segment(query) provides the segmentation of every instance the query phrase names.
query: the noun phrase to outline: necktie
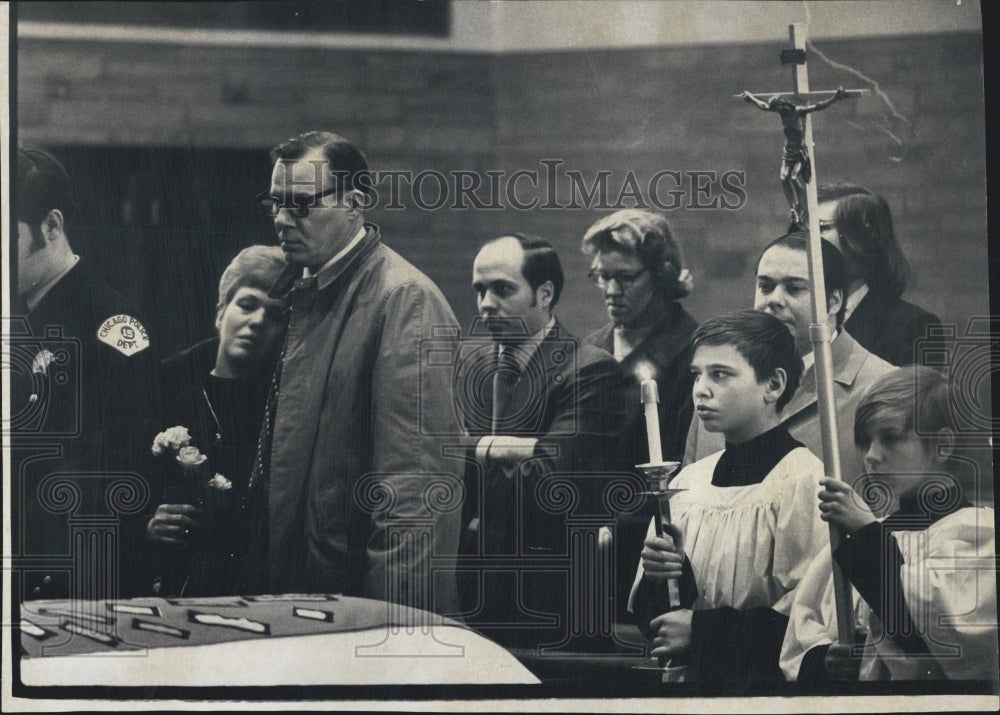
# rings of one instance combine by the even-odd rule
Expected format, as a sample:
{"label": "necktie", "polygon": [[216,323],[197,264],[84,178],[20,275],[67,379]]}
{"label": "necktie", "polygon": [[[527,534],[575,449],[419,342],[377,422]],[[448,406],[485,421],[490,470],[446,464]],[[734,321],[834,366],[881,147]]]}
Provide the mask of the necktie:
{"label": "necktie", "polygon": [[493,379],[493,396],[491,433],[495,435],[503,432],[505,427],[504,413],[512,387],[516,382],[520,372],[519,366],[514,356],[515,348],[502,345],[498,347],[496,368]]}
{"label": "necktie", "polygon": [[290,304],[293,311],[300,312],[309,312],[314,306],[318,296],[318,289],[316,276],[309,276],[311,277],[297,279],[294,283],[292,290],[289,296]]}
{"label": "necktie", "polygon": [[273,437],[273,430],[282,370],[287,341],[281,351],[268,393],[265,411],[259,436],[255,459],[248,485],[248,491],[257,486],[266,490],[269,479],[270,456]]}

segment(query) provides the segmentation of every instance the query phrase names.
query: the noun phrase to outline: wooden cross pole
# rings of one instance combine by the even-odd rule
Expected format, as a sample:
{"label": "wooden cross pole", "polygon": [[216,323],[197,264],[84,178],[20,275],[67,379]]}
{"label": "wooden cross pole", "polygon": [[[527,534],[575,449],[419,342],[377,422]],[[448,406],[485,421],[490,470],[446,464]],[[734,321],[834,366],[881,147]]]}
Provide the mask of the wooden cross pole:
{"label": "wooden cross pole", "polygon": [[[805,229],[805,213],[808,217],[808,263],[811,288],[813,323],[810,327],[810,337],[814,351],[817,394],[825,472],[830,477],[842,479],[836,409],[833,387],[833,370],[831,346],[832,329],[827,320],[827,306],[818,211],[811,113],[840,99],[864,95],[868,90],[846,90],[840,88],[834,92],[812,93],[809,89],[806,60],[806,34],[804,24],[793,24],[789,28],[793,49],[782,51],[781,62],[792,66],[794,92],[753,95],[746,92],[738,96],[768,111],[781,113],[786,139],[781,175],[783,187],[791,205],[793,222]],[[853,603],[851,586],[834,560],[833,571],[838,637],[842,644],[853,644]],[[831,552],[836,551],[841,541],[840,530],[830,524]],[[802,205],[801,188],[805,190],[806,206]],[[808,101],[825,98],[810,105]]]}

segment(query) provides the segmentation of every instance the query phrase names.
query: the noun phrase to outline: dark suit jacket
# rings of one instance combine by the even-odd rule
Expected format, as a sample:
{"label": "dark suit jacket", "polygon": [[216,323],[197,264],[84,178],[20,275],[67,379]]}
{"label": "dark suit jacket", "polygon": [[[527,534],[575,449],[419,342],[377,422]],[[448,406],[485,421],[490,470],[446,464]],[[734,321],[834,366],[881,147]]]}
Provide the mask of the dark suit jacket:
{"label": "dark suit jacket", "polygon": [[[558,324],[540,344],[508,393],[500,413],[505,425],[503,435],[538,438],[533,454],[516,465],[498,463],[488,458],[483,469],[474,458],[476,438],[490,433],[489,417],[492,413],[491,373],[484,367],[495,347],[490,343],[467,346],[459,355],[458,382],[468,385],[465,394],[477,391],[476,409],[459,401],[465,423],[474,440],[470,449],[464,524],[477,515],[480,520],[478,533],[466,531],[462,553],[498,559],[496,568],[485,565],[481,587],[464,588],[464,606],[473,612],[467,620],[504,644],[526,646],[559,641],[565,633],[571,573],[550,568],[544,574],[538,567],[542,561],[568,560],[570,544],[568,518],[610,523],[614,516],[602,497],[613,473],[629,468],[621,456],[621,436],[626,420],[625,382],[615,358],[606,352],[573,338]],[[538,613],[550,614],[548,630],[539,626]],[[490,630],[488,623],[502,625]],[[501,569],[499,558],[507,557]]]}
{"label": "dark suit jacket", "polygon": [[[690,338],[699,325],[684,309],[680,303],[673,302],[664,318],[653,329],[649,336],[619,364],[628,381],[629,424],[623,437],[633,465],[648,462],[649,458],[643,407],[640,401],[640,382],[649,376],[656,380],[660,400],[659,409],[662,454],[665,460],[680,460],[684,452],[686,437],[693,413],[692,392],[693,377],[690,372]],[[588,343],[613,353],[614,323],[609,323],[584,339]]]}
{"label": "dark suit jacket", "polygon": [[845,322],[844,326],[861,345],[872,353],[893,365],[900,366],[916,363],[915,346],[918,339],[927,337],[927,326],[940,323],[937,316],[913,304],[871,288]]}
{"label": "dark suit jacket", "polygon": [[[173,454],[151,457],[150,472],[158,489],[155,503],[194,504],[202,510],[200,526],[186,549],[150,546],[152,578],[160,581],[159,596],[213,596],[259,593],[267,590],[266,575],[260,565],[266,548],[262,532],[266,531],[266,493],[260,488],[251,491],[248,487],[274,366],[270,362],[256,379],[232,380],[229,388],[216,395],[210,374],[214,366],[219,343],[218,337],[198,343],[163,362],[161,369],[163,398],[158,410],[157,433],[176,425],[188,427],[192,444],[208,457],[205,467],[196,476],[177,468]],[[221,491],[207,488],[207,478],[217,472],[231,481],[231,489]]]}

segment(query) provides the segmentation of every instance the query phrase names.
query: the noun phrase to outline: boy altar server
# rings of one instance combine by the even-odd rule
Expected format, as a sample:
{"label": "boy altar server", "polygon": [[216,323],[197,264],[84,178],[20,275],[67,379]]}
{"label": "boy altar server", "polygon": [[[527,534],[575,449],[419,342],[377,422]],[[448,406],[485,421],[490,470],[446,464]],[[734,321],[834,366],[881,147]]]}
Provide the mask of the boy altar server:
{"label": "boy altar server", "polygon": [[[726,448],[686,467],[669,485],[680,490],[669,502],[674,524],[664,525],[665,537],[657,537],[651,525],[629,603],[642,631],[654,643],[653,654],[689,664],[684,678],[709,691],[720,686],[757,689],[784,681],[777,661],[795,589],[810,562],[829,537],[814,505],[824,467],[818,458],[790,435],[781,421],[781,410],[791,399],[802,372],[802,362],[789,329],[773,315],[747,309],[709,320],[694,333],[692,365],[694,410],[707,429],[725,436]],[[668,602],[667,580],[679,578],[680,604]]]}
{"label": "boy altar server", "polygon": [[[861,624],[866,640],[862,649],[833,643],[837,638],[829,548],[823,549],[810,567],[795,598],[780,664],[789,679],[796,679],[807,689],[822,690],[833,680],[883,680],[954,679],[997,680],[996,585],[993,508],[975,508],[964,496],[959,460],[953,458],[955,430],[947,381],[938,372],[925,366],[897,369],[875,382],[857,407],[853,438],[864,454],[867,475],[857,485],[859,494],[840,481],[823,479],[818,514],[841,529],[845,538],[833,556],[855,588],[856,621]],[[879,522],[861,495],[873,502],[881,501],[892,513]]]}

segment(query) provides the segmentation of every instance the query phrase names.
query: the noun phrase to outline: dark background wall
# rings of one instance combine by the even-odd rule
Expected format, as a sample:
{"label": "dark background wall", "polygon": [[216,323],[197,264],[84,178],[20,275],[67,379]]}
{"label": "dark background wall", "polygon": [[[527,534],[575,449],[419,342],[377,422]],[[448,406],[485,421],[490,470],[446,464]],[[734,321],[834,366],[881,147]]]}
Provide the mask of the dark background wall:
{"label": "dark background wall", "polygon": [[[608,172],[609,204],[614,204],[630,171],[648,202],[647,182],[660,170],[675,171],[708,187],[698,195],[684,182],[679,208],[666,211],[695,277],[695,291],[685,302],[698,319],[750,303],[754,260],[761,246],[787,225],[787,207],[777,179],[783,137],[778,119],[732,97],[741,91],[784,91],[792,81],[776,56],[783,43],[501,54],[231,47],[23,39],[17,45],[17,138],[53,147],[66,157],[79,187],[83,211],[71,237],[77,250],[98,260],[114,280],[129,286],[171,351],[211,332],[215,284],[228,259],[245,244],[271,241],[274,232],[251,201],[268,184],[267,148],[304,129],[331,128],[365,149],[373,169],[452,172],[537,171],[541,186],[518,183],[518,198],[561,206],[534,210],[454,208],[454,185],[444,206],[433,211],[420,208],[404,182],[400,210],[382,203],[370,213],[390,244],[427,272],[442,287],[464,325],[472,318],[471,263],[479,242],[511,229],[548,236],[560,250],[569,279],[559,312],[571,329],[582,335],[603,321],[602,302],[584,277],[588,260],[577,249],[584,229],[611,208],[570,208],[570,170],[591,186],[600,171]],[[820,181],[855,180],[886,195],[915,272],[907,297],[963,327],[968,317],[989,312],[985,201],[985,133],[981,33],[820,41],[817,49],[876,80],[881,91],[813,116]],[[813,54],[809,70],[813,88],[872,87],[847,70],[833,67]],[[739,197],[695,172],[742,172],[745,200],[735,209],[692,207]],[[554,195],[548,191],[544,161],[559,162]],[[424,203],[436,202],[437,182],[425,181]],[[659,198],[669,202],[673,180],[663,179]]]}

